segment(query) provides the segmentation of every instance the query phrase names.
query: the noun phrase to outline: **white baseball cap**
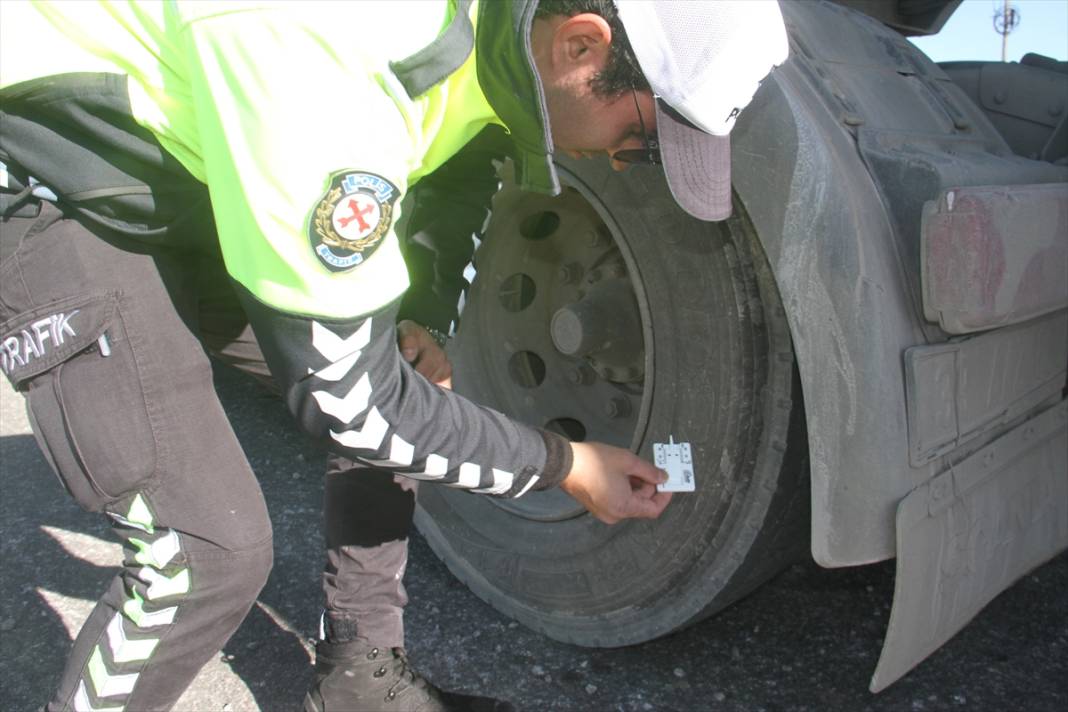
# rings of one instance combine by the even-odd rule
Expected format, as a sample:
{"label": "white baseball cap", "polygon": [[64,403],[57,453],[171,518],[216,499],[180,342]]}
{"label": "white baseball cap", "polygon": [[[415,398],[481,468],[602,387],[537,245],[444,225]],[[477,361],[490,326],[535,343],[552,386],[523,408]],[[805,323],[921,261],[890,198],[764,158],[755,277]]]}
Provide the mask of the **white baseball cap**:
{"label": "white baseball cap", "polygon": [[619,16],[642,71],[657,99],[657,137],[667,182],[678,204],[691,215],[704,220],[723,220],[731,215],[730,148],[729,134],[740,111],[749,103],[762,80],[788,57],[788,42],[778,0],[616,0]]}

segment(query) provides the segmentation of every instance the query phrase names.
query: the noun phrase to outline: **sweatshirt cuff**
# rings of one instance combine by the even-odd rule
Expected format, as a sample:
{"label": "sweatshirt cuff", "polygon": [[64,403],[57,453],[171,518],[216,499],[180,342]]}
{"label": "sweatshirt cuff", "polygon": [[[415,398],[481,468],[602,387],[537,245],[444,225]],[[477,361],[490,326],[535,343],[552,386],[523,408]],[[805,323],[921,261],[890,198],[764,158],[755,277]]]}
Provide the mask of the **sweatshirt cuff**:
{"label": "sweatshirt cuff", "polygon": [[539,490],[545,490],[559,485],[571,471],[573,464],[573,455],[570,443],[566,438],[558,434],[537,428],[538,433],[542,436],[546,450],[546,459],[540,478],[532,489]]}
{"label": "sweatshirt cuff", "polygon": [[397,317],[398,322],[407,319],[411,320],[423,326],[448,334],[453,322],[456,318],[456,308],[447,306],[448,301],[437,296],[431,291],[410,287],[402,298]]}

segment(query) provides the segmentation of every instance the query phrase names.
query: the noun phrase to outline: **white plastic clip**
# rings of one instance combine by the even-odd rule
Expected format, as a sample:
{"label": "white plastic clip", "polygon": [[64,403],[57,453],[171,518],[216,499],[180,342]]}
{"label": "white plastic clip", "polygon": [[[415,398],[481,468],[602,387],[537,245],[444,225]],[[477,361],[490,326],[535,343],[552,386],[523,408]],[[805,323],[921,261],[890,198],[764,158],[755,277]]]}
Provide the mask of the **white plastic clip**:
{"label": "white plastic clip", "polygon": [[690,492],[695,491],[695,480],[691,446],[689,442],[675,443],[673,436],[669,436],[669,444],[654,443],[654,464],[667,472],[668,476],[668,481],[657,486],[659,492]]}

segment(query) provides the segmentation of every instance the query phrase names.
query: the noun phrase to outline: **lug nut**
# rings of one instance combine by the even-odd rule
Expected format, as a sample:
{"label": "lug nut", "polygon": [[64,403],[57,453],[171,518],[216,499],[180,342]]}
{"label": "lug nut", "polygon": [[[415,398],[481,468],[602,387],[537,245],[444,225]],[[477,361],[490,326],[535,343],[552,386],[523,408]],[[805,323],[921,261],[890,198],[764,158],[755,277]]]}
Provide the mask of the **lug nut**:
{"label": "lug nut", "polygon": [[561,283],[566,285],[576,283],[582,278],[583,270],[582,265],[576,262],[572,262],[561,266],[558,270],[558,278]]}
{"label": "lug nut", "polygon": [[617,397],[612,399],[606,404],[605,411],[607,416],[611,418],[623,418],[629,416],[631,412],[630,402],[626,399]]}
{"label": "lug nut", "polygon": [[593,382],[595,375],[590,368],[584,365],[581,365],[570,368],[567,373],[567,380],[574,385],[588,385]]}

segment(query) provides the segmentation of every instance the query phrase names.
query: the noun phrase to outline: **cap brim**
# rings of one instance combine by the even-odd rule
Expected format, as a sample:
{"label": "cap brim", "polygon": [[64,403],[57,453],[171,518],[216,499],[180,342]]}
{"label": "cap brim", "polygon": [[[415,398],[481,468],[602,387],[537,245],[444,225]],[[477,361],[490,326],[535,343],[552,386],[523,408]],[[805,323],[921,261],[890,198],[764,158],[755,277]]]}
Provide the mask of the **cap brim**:
{"label": "cap brim", "polygon": [[706,221],[723,220],[731,216],[730,135],[712,135],[695,127],[657,101],[657,135],[663,168],[671,193],[680,207],[693,216]]}

